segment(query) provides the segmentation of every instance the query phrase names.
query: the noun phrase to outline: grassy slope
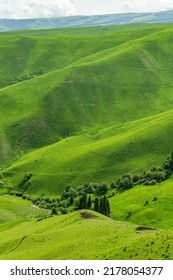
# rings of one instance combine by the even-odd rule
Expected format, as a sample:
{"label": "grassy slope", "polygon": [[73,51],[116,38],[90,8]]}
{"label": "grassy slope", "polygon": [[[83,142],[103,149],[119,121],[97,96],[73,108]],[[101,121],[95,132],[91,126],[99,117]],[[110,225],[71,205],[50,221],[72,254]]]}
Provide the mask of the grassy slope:
{"label": "grassy slope", "polygon": [[28,76],[33,73],[40,72],[44,74],[48,72],[62,68],[81,58],[105,49],[121,44],[126,41],[134,39],[164,29],[167,25],[146,25],[146,28],[142,28],[143,25],[137,29],[136,24],[125,28],[121,27],[121,31],[115,26],[106,28],[108,29],[102,31],[99,27],[87,28],[75,28],[43,30],[34,30],[0,33],[0,56],[1,71],[0,74],[0,87],[2,87],[16,83],[18,78],[24,75]]}
{"label": "grassy slope", "polygon": [[[168,180],[154,186],[138,186],[130,190],[115,196],[110,199],[112,212],[112,216],[114,219],[128,221],[128,222],[137,223],[148,226],[159,228],[163,228],[167,229],[169,228],[173,228],[172,216],[173,206],[173,190],[172,192],[173,179]],[[152,201],[154,197],[158,197],[156,201]],[[144,206],[147,199],[148,201],[148,205]],[[129,211],[131,213],[129,216]],[[125,201],[125,203],[122,202]]]}
{"label": "grassy slope", "polygon": [[[103,181],[114,179],[117,175],[130,171],[135,172],[141,168],[149,168],[153,163],[160,164],[169,155],[172,147],[172,93],[173,87],[171,78],[172,68],[171,62],[173,54],[169,45],[172,41],[172,26],[163,32],[159,32],[141,39],[134,40],[107,50],[99,49],[96,54],[83,59],[83,53],[72,66],[53,72],[48,73],[38,78],[5,88],[0,91],[1,107],[1,155],[4,159],[11,155],[11,147],[24,148],[27,153],[5,171],[12,177],[12,182],[16,184],[20,181],[25,173],[33,173],[31,187],[28,191],[32,193],[46,193],[50,195],[59,193],[66,183],[72,183],[76,185],[87,180]],[[36,222],[35,218],[46,213],[30,206],[27,202],[8,197],[0,197],[1,222],[0,243],[0,259],[7,259],[173,259],[172,233],[172,179],[161,184],[154,186],[138,186],[128,191],[111,198],[112,218],[123,221],[122,223],[92,212],[98,218],[83,220],[77,212]],[[136,224],[151,226],[159,229],[156,231],[136,233]],[[70,136],[54,144],[61,136]],[[55,131],[51,139],[45,135]],[[37,147],[43,147],[32,152],[28,151]],[[31,63],[27,70],[32,71]],[[146,199],[150,204],[144,206]],[[154,196],[158,197],[157,201],[153,201]],[[53,70],[46,66],[48,72]],[[24,223],[24,215],[28,221]],[[51,144],[45,147],[41,146],[45,144]],[[130,210],[132,215],[127,217]]]}
{"label": "grassy slope", "polygon": [[69,137],[55,144],[37,150],[33,152],[29,153],[22,157],[10,167],[5,170],[8,176],[12,176],[12,183],[16,186],[23,178],[26,173],[32,173],[31,186],[27,191],[33,193],[55,194],[60,193],[67,184],[71,184],[75,187],[88,181],[93,181],[100,182],[105,181],[105,177],[110,182],[119,176],[128,172],[141,172],[141,168],[149,168],[154,164],[158,165],[163,162],[171,150],[172,132],[173,134],[172,121],[173,110],[140,120],[131,122],[120,126],[111,127],[100,131],[94,134],[84,134],[80,136]]}
{"label": "grassy slope", "polygon": [[[34,173],[32,192],[49,192],[50,186],[53,193],[58,193],[67,182],[76,184],[83,183],[88,180],[112,180],[116,174],[132,171],[140,167],[147,168],[150,162],[160,163],[170,152],[172,145],[171,139],[172,129],[171,122],[172,110],[168,111],[160,115],[151,117],[147,122],[144,118],[172,108],[173,101],[172,96],[173,85],[172,78],[172,67],[171,62],[173,54],[169,46],[172,41],[172,25],[164,30],[155,32],[142,38],[132,40],[115,47],[100,51],[83,59],[76,61],[72,65],[47,74],[35,79],[5,88],[0,91],[1,105],[1,129],[3,133],[1,137],[2,147],[1,153],[8,157],[12,148],[20,149],[37,148],[51,143],[55,144],[34,152],[23,157],[7,170],[18,176],[12,182],[19,183],[18,173]],[[69,137],[56,143],[63,136],[79,135],[74,137]],[[117,37],[113,34],[107,35],[109,39]],[[141,118],[140,122],[129,122]],[[96,41],[92,41],[90,36],[90,40],[94,46]],[[103,133],[98,131],[106,127]],[[103,46],[108,46],[105,39]],[[6,113],[11,108],[11,115]],[[122,136],[121,127],[124,132]],[[142,37],[145,31],[141,33]]]}
{"label": "grassy slope", "polygon": [[99,214],[92,212],[90,212],[97,216],[93,219],[81,219],[79,211],[65,216],[51,218],[37,223],[33,222],[25,223],[17,226],[9,231],[7,230],[0,233],[0,245],[1,259],[85,259],[167,259],[171,259],[173,255],[172,238],[172,230],[162,231],[164,230],[136,233],[136,225],[114,221]]}
{"label": "grassy slope", "polygon": [[13,197],[9,196],[0,196],[0,232],[7,229],[14,227],[19,224],[28,221],[35,220],[36,218],[40,218],[45,216],[49,214],[50,210],[45,210],[34,207],[32,206],[30,202],[23,200],[20,198]]}

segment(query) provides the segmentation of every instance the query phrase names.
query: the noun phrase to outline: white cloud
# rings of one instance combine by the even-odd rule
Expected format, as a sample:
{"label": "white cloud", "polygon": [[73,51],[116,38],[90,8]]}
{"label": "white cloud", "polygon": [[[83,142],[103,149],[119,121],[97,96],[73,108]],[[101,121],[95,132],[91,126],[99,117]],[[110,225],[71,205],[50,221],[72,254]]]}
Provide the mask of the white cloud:
{"label": "white cloud", "polygon": [[164,10],[169,9],[173,9],[173,0],[0,0],[0,18],[34,18],[55,17],[60,16],[81,15],[104,14],[111,14],[126,12],[142,12],[146,11],[150,12]]}
{"label": "white cloud", "polygon": [[76,11],[74,5],[73,0],[0,0],[0,18],[40,18],[61,16],[65,16],[74,15]]}

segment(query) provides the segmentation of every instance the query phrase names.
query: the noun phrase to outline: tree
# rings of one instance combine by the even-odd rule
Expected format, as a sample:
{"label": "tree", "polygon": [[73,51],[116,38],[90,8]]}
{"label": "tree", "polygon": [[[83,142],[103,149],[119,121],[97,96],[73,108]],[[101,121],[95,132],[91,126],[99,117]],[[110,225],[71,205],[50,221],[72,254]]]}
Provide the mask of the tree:
{"label": "tree", "polygon": [[170,162],[170,169],[172,173],[173,171],[173,152],[172,150],[172,152],[170,160],[169,164]]}
{"label": "tree", "polygon": [[107,201],[107,215],[110,215],[110,204],[108,198]]}
{"label": "tree", "polygon": [[99,201],[98,197],[96,197],[94,203],[94,211],[99,212]]}
{"label": "tree", "polygon": [[87,204],[87,208],[90,209],[92,205],[91,196],[89,196]]}
{"label": "tree", "polygon": [[96,192],[97,193],[102,195],[107,193],[108,189],[108,187],[107,183],[103,183],[101,184],[97,187]]}

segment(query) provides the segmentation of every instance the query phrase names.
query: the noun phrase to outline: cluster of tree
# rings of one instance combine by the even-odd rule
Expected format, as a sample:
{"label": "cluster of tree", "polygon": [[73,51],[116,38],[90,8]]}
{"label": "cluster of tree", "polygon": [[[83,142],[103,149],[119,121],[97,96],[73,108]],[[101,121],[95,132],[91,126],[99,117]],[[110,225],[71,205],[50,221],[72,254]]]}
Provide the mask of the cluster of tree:
{"label": "cluster of tree", "polygon": [[157,183],[159,183],[166,180],[172,174],[173,170],[173,151],[170,158],[169,156],[164,162],[161,167],[153,166],[151,167],[149,171],[145,171],[141,174],[140,175],[138,174],[130,175],[132,174],[126,174],[112,182],[110,186],[111,186],[112,189],[116,188],[118,190],[116,191],[121,191],[126,190],[131,188],[135,185],[143,184],[144,185],[154,185]]}
{"label": "cluster of tree", "polygon": [[[88,182],[83,185],[85,186],[80,186],[74,189],[70,186],[66,186],[60,197],[56,198],[51,198],[42,196],[40,197],[33,197],[26,194],[25,192],[29,185],[32,174],[26,174],[23,179],[20,183],[18,187],[18,191],[12,189],[8,192],[12,195],[15,195],[31,201],[37,206],[41,208],[50,209],[52,212],[52,214],[57,214],[59,210],[63,214],[79,209],[92,209],[92,201],[94,204],[93,210],[101,213],[105,215],[110,215],[110,207],[108,197],[106,194],[110,188],[115,189],[117,193],[131,188],[135,185],[139,184],[150,185],[154,185],[158,182],[161,182],[165,180],[172,174],[173,170],[173,151],[171,155],[161,166],[162,167],[152,166],[148,172],[144,171],[141,175],[137,174],[132,175],[130,174],[126,174],[112,182],[109,187],[107,183],[96,183]],[[109,195],[110,198],[113,195]]]}
{"label": "cluster of tree", "polygon": [[[98,212],[104,215],[109,216],[110,214],[110,204],[108,199],[105,194],[103,197],[96,197],[93,199],[94,203],[94,211]],[[77,209],[91,209],[92,205],[92,200],[90,194],[88,197],[86,193],[80,197],[78,202]]]}
{"label": "cluster of tree", "polygon": [[108,199],[105,194],[104,196],[100,198],[96,197],[94,203],[94,211],[98,212],[104,215],[109,216],[110,214],[110,204]]}
{"label": "cluster of tree", "polygon": [[88,197],[87,195],[86,193],[82,195],[79,199],[77,207],[79,209],[91,209],[92,203],[91,196],[89,195]]}

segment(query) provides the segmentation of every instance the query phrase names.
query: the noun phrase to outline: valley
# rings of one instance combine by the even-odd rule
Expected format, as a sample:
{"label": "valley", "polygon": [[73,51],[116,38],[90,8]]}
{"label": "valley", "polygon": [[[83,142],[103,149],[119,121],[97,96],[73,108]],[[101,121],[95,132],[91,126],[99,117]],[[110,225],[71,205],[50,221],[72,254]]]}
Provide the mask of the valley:
{"label": "valley", "polygon": [[[53,29],[20,30],[0,33],[0,195],[0,259],[7,259],[172,259],[173,255],[172,237],[173,229],[172,219],[173,203],[173,178],[171,174],[163,180],[155,180],[153,184],[135,183],[132,188],[120,190],[117,186],[111,187],[112,183],[129,173],[131,180],[136,175],[142,176],[154,166],[161,172],[165,170],[162,165],[165,160],[169,162],[173,146],[172,136],[173,132],[172,120],[173,114],[173,82],[172,78],[173,64],[173,23],[141,23],[117,26],[76,27]],[[97,194],[97,187],[90,193],[92,201],[90,209],[77,209],[79,196],[83,195],[81,187],[88,183],[100,185],[104,183],[109,187],[106,194],[110,204],[111,214],[107,216],[94,211],[94,201],[97,195],[102,198],[102,193]],[[79,195],[74,197],[71,205],[62,199],[62,206],[65,211],[59,211],[59,205],[53,214],[52,208],[32,204],[36,198],[47,198],[48,204],[59,202],[59,198],[67,187],[75,192],[80,189]],[[154,230],[136,230],[140,227],[148,227]]]}

